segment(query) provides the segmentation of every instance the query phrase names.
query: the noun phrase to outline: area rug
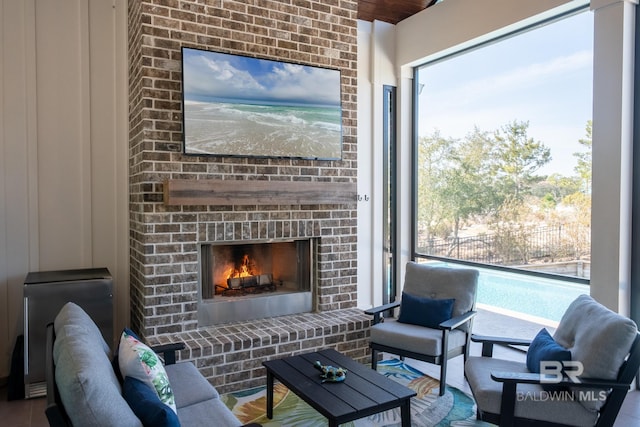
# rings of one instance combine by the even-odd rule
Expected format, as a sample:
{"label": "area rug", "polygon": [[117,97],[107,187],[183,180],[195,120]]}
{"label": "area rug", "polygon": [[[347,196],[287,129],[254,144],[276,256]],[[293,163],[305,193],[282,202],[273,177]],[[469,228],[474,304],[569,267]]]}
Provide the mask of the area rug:
{"label": "area rug", "polygon": [[[412,427],[428,427],[435,426],[442,427],[472,425],[475,418],[475,403],[472,398],[458,389],[449,386],[444,396],[438,396],[439,381],[397,359],[390,359],[378,363],[378,372],[416,391],[418,395],[411,400]],[[266,386],[222,395],[222,400],[243,423],[259,423],[266,427],[317,427],[326,427],[327,419],[321,415],[285,387],[276,382],[274,389],[274,416],[271,420],[266,417]],[[344,427],[383,427],[400,426],[401,420],[399,408],[340,425]]]}

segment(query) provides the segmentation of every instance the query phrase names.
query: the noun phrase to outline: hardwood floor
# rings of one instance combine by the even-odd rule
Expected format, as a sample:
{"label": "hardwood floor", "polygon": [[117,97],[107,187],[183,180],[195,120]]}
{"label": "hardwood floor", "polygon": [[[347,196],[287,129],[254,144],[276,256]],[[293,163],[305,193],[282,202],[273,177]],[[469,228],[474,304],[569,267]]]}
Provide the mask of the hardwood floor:
{"label": "hardwood floor", "polygon": [[[47,427],[48,423],[44,412],[46,405],[46,398],[37,398],[26,400],[7,401],[7,386],[0,386],[0,425],[10,427]],[[474,332],[487,335],[516,336],[526,338],[531,338],[538,332],[542,325],[483,310],[480,310],[474,325]],[[640,426],[640,391],[634,389],[628,393],[614,427]],[[448,384],[458,388],[470,394],[470,390],[464,378],[462,356],[449,361]],[[409,360],[410,365],[434,377],[439,377],[439,367],[415,360]],[[516,350],[498,347],[495,351],[495,356],[505,358],[520,360],[525,357],[524,353]],[[471,355],[480,355],[480,345],[472,344]]]}
{"label": "hardwood floor", "polygon": [[44,413],[46,405],[46,397],[23,400],[19,400],[7,401],[7,387],[3,385],[0,389],[0,425],[14,427],[45,427],[49,426],[48,422]]}

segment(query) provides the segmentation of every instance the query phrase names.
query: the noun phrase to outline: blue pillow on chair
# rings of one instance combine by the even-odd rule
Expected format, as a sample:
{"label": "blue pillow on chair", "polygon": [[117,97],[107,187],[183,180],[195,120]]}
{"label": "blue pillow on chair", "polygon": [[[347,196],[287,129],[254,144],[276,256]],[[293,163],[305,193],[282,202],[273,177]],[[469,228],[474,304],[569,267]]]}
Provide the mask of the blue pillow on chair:
{"label": "blue pillow on chair", "polygon": [[437,329],[439,324],[447,320],[451,319],[453,312],[453,306],[456,299],[434,299],[416,296],[403,292],[401,302],[398,322],[413,324]]}
{"label": "blue pillow on chair", "polygon": [[545,328],[543,327],[532,341],[528,349],[526,359],[526,364],[529,371],[533,373],[541,373],[540,365],[542,361],[557,361],[559,362],[571,360],[571,352],[557,343]]}
{"label": "blue pillow on chair", "polygon": [[145,383],[133,377],[126,376],[122,387],[123,395],[125,399],[135,414],[140,420],[145,427],[179,427],[180,423],[177,415],[172,408],[161,401],[155,390]]}

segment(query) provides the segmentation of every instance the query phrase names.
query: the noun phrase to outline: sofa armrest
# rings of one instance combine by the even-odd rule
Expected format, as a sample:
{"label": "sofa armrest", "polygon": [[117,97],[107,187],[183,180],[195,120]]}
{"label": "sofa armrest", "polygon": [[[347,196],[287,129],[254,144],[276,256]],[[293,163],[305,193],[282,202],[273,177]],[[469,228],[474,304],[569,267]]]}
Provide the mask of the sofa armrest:
{"label": "sofa armrest", "polygon": [[71,423],[61,402],[57,385],[55,379],[55,366],[53,358],[53,350],[55,339],[55,334],[54,323],[49,323],[46,327],[46,353],[45,368],[46,376],[47,404],[45,410],[46,417],[51,427],[70,427]]}
{"label": "sofa armrest", "polygon": [[162,355],[165,365],[170,365],[176,363],[176,352],[184,349],[186,344],[179,342],[181,343],[174,343],[166,344],[150,347],[155,353]]}

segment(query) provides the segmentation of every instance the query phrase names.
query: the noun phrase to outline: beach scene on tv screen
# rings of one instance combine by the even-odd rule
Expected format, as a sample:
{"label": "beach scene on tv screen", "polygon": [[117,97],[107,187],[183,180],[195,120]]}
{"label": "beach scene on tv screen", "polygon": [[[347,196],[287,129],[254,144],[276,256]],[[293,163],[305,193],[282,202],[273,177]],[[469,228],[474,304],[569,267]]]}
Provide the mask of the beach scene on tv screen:
{"label": "beach scene on tv screen", "polygon": [[318,159],[340,159],[342,152],[340,87],[340,71],[331,69],[186,48],[182,48],[183,76],[184,151],[188,154],[207,154],[214,155],[311,158]]}

